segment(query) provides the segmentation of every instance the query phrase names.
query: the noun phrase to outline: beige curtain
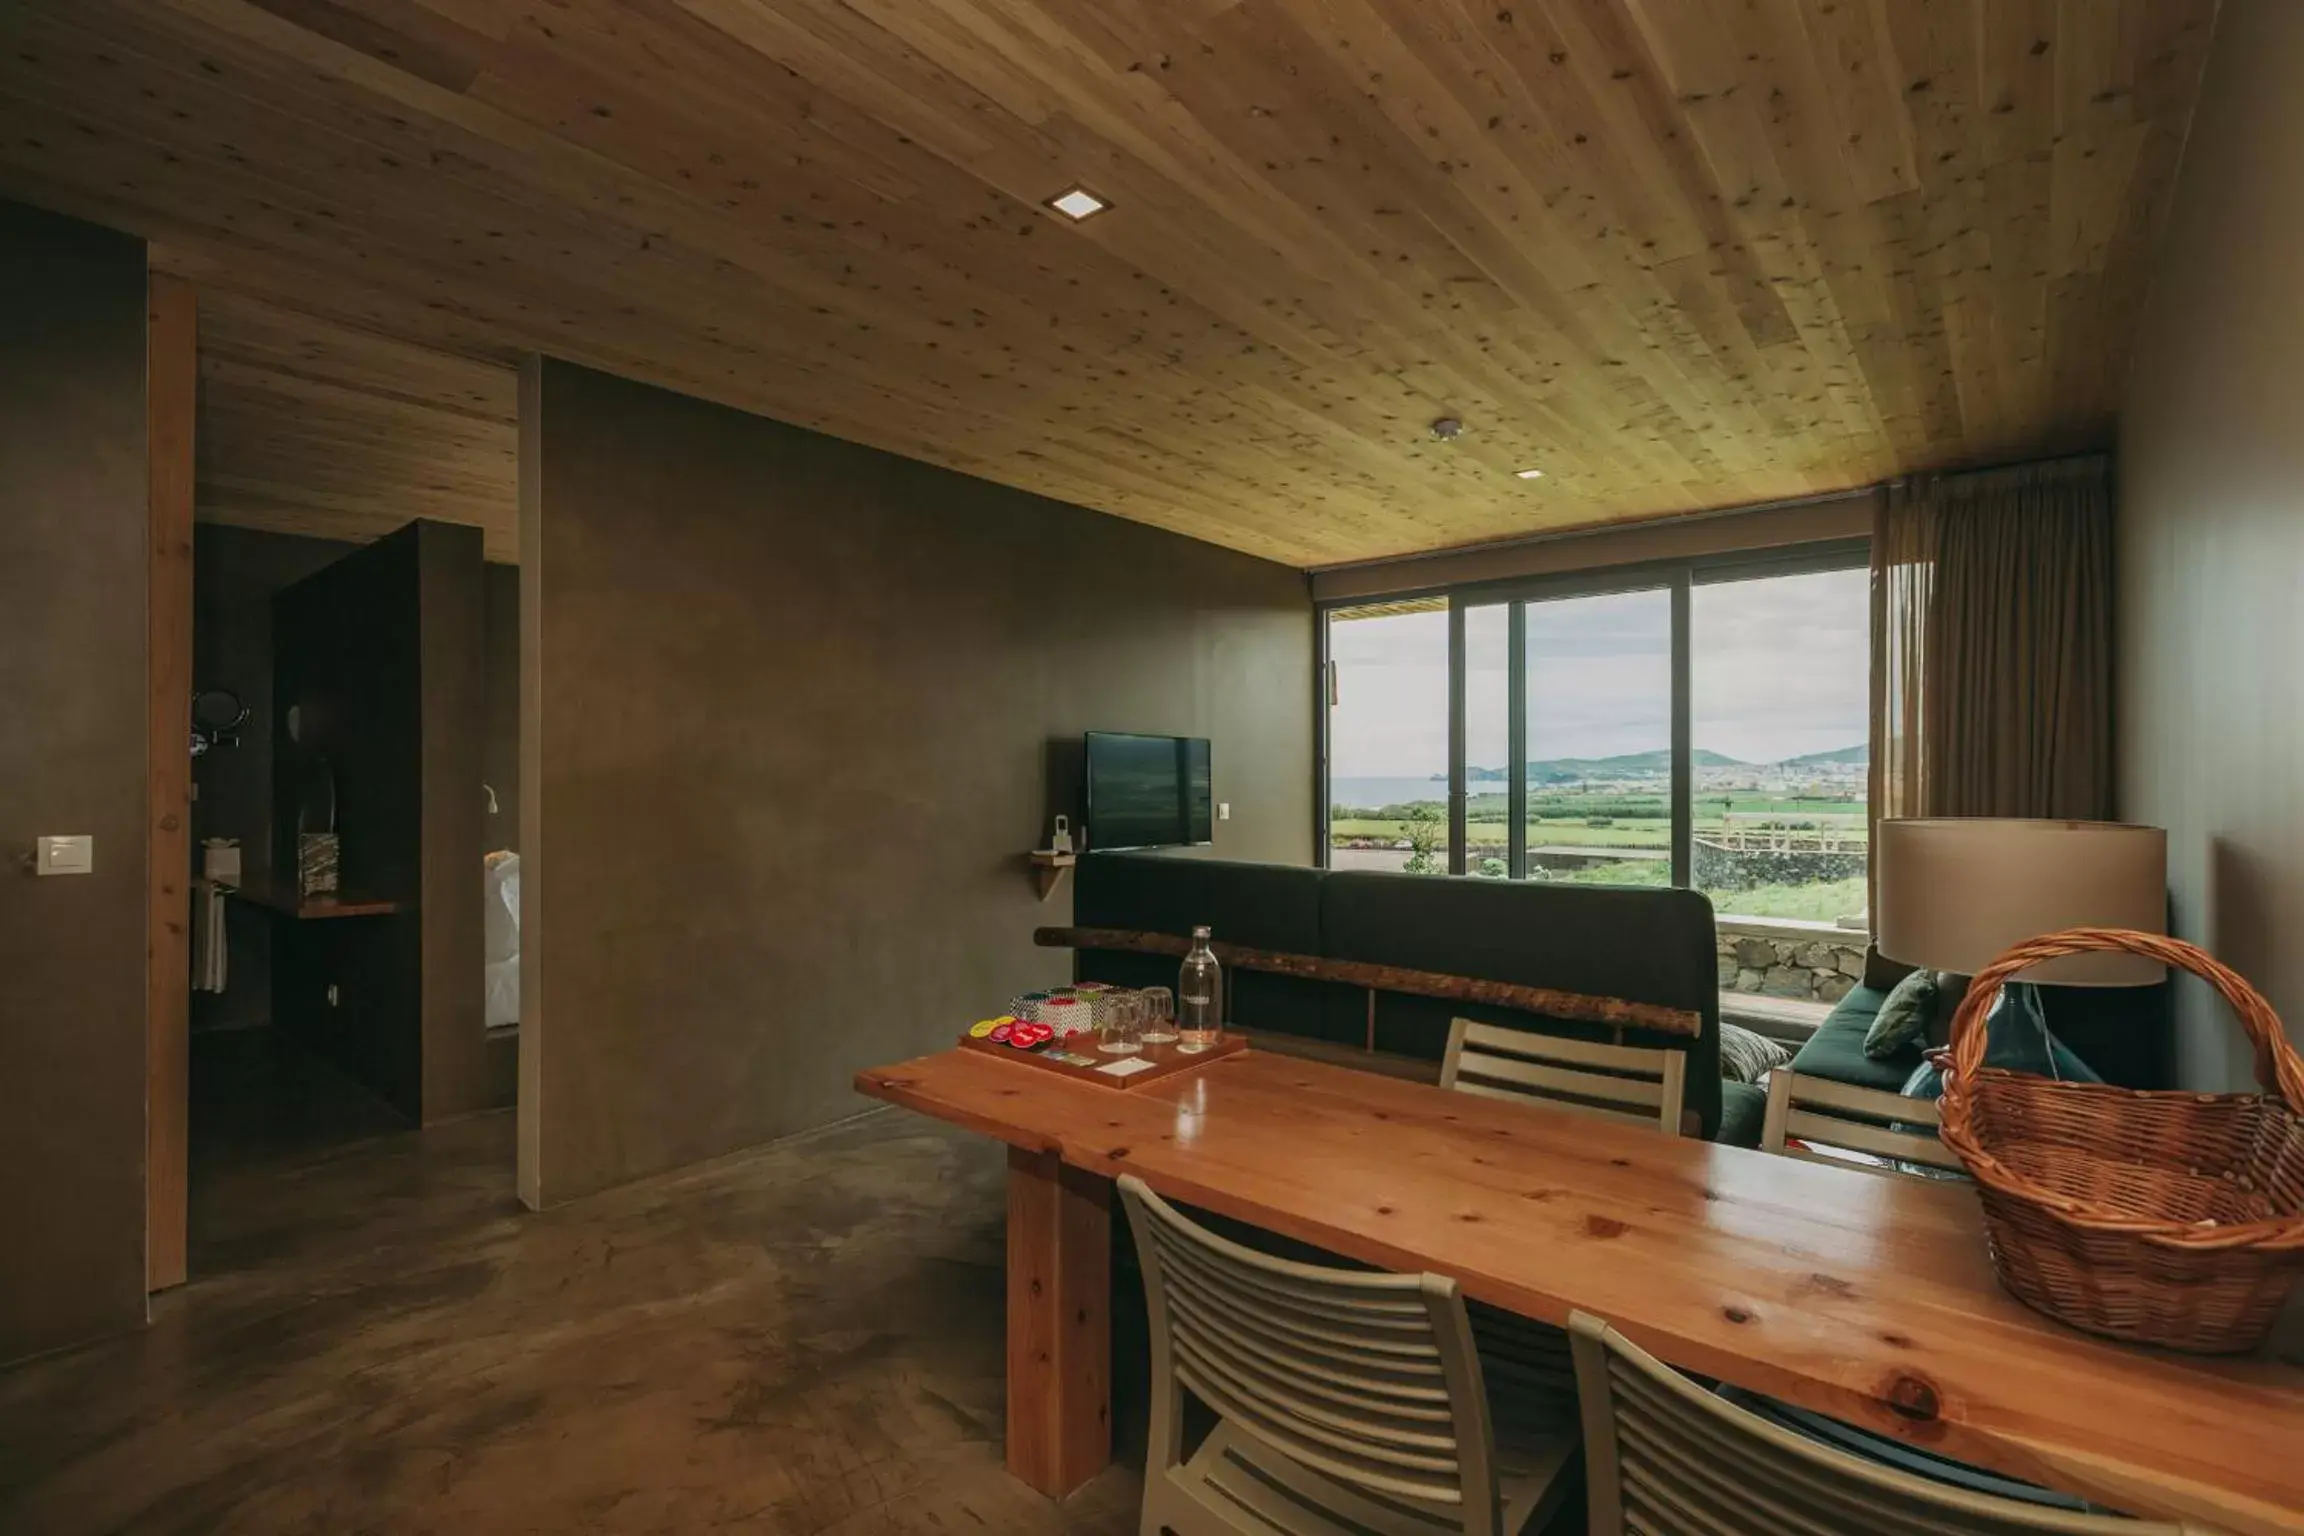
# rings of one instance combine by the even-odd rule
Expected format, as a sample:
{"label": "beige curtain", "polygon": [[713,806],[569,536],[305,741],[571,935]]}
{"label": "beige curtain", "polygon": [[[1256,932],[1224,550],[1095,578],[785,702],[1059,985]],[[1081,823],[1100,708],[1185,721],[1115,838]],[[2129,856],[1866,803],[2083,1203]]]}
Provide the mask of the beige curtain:
{"label": "beige curtain", "polygon": [[2105,819],[2111,812],[2112,525],[2108,462],[2093,456],[1973,474],[1919,477],[1888,490],[1879,508],[1872,554],[1873,666],[1871,790],[1873,817],[1979,815]]}

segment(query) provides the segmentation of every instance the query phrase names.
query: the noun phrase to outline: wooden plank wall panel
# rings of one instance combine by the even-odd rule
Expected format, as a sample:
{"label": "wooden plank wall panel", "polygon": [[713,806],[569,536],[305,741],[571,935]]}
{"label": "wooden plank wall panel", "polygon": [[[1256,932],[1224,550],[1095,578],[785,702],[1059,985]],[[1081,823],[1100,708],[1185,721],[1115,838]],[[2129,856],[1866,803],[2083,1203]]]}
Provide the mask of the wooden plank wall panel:
{"label": "wooden plank wall panel", "polygon": [[544,491],[544,359],[531,356],[517,371],[517,438],[520,463],[516,489],[520,541],[527,553],[518,570],[519,742],[519,845],[522,862],[522,889],[519,922],[522,940],[518,971],[522,1018],[517,1044],[516,1189],[525,1207],[544,1209],[542,1124],[545,1113],[546,977],[541,959],[546,929],[543,794],[545,651],[542,512]]}
{"label": "wooden plank wall panel", "polygon": [[187,1271],[191,818],[189,733],[192,648],[195,400],[197,393],[197,298],[190,283],[155,272],[148,277],[147,382],[149,543],[148,917],[147,1012],[147,1285],[153,1291],[184,1283]]}
{"label": "wooden plank wall panel", "polygon": [[[1874,0],[1533,0],[1505,7],[1406,0],[936,0],[865,7],[834,0],[363,0],[25,0],[0,19],[0,189],[144,233],[204,284],[503,363],[537,350],[1301,565],[1371,558],[1501,536],[1844,490],[1894,473],[2101,445],[2108,436],[2139,293],[2206,53],[2216,0]],[[285,392],[220,365],[210,388],[248,392],[218,422],[312,411],[347,469],[416,477],[436,515],[472,520],[497,454],[446,423],[423,470],[394,459],[310,379]],[[209,485],[221,517],[271,516],[290,445],[251,428],[245,462]],[[301,502],[332,532],[373,514],[353,483],[321,482]],[[1041,205],[1078,181],[1114,205],[1075,227]],[[1446,446],[1424,432],[1442,414],[1470,425]]]}

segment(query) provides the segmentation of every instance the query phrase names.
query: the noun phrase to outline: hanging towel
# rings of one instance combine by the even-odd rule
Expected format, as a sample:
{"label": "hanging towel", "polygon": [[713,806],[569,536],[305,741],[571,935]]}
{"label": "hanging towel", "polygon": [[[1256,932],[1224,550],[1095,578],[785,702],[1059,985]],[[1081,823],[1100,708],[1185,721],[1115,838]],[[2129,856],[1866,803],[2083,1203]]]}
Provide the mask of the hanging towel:
{"label": "hanging towel", "polygon": [[499,851],[486,855],[484,952],[485,1026],[492,1030],[520,1023],[519,973],[520,969],[520,905],[519,856]]}
{"label": "hanging towel", "polygon": [[226,898],[228,887],[207,879],[200,879],[193,882],[193,990],[214,993],[225,992],[228,982],[228,949],[226,923]]}

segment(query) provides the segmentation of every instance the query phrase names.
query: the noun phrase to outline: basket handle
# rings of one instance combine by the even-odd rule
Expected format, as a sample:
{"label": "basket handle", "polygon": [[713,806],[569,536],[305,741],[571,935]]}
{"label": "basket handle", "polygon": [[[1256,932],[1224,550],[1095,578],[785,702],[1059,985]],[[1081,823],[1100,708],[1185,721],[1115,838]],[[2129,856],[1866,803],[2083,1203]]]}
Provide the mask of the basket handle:
{"label": "basket handle", "polygon": [[2088,952],[2122,952],[2144,956],[2198,975],[2211,983],[2233,1009],[2253,1045],[2255,1078],[2266,1093],[2280,1098],[2299,1115],[2304,1115],[2304,1066],[2269,1003],[2242,976],[2197,947],[2176,938],[2121,929],[2083,927],[2036,937],[2012,946],[1973,978],[1951,1025],[1952,1075],[1940,1113],[1944,1123],[1965,1129],[1971,1095],[1961,1090],[1983,1066],[1987,1045],[1985,1015],[2002,984],[2026,970],[2055,958]]}

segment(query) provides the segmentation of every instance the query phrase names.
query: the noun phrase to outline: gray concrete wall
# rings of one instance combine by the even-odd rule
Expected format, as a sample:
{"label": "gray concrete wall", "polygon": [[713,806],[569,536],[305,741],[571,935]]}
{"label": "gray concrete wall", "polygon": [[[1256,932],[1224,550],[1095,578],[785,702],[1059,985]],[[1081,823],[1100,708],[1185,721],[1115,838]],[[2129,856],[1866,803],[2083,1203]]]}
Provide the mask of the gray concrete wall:
{"label": "gray concrete wall", "polygon": [[1033,947],[1032,927],[1066,920],[1070,886],[1043,905],[1021,856],[1045,840],[1052,741],[1096,728],[1207,736],[1213,741],[1219,856],[1310,863],[1314,846],[1313,624],[1306,578],[1275,564],[569,365],[539,362],[523,383],[523,771],[523,1195],[545,1204],[859,1111],[849,1083],[857,1068],[938,1048],[1016,991],[1068,975],[1069,954]]}
{"label": "gray concrete wall", "polygon": [[[147,719],[146,253],[141,241],[72,220],[0,202],[0,712],[0,1072],[0,1314],[0,1362],[139,1325],[145,1316],[146,741]],[[27,870],[37,835],[93,835],[93,874],[36,879]]]}
{"label": "gray concrete wall", "polygon": [[[2304,251],[2304,6],[2289,0],[2226,0],[2156,270],[2122,416],[2119,467],[2118,814],[2167,827],[2174,929],[2238,969],[2263,991],[2297,1036],[2304,1020],[2304,857],[2304,603],[2304,309],[2297,278]],[[2201,983],[2179,986],[2176,1050],[2180,1086],[2217,1089],[2252,1083],[2249,1049],[2227,1013]]]}

